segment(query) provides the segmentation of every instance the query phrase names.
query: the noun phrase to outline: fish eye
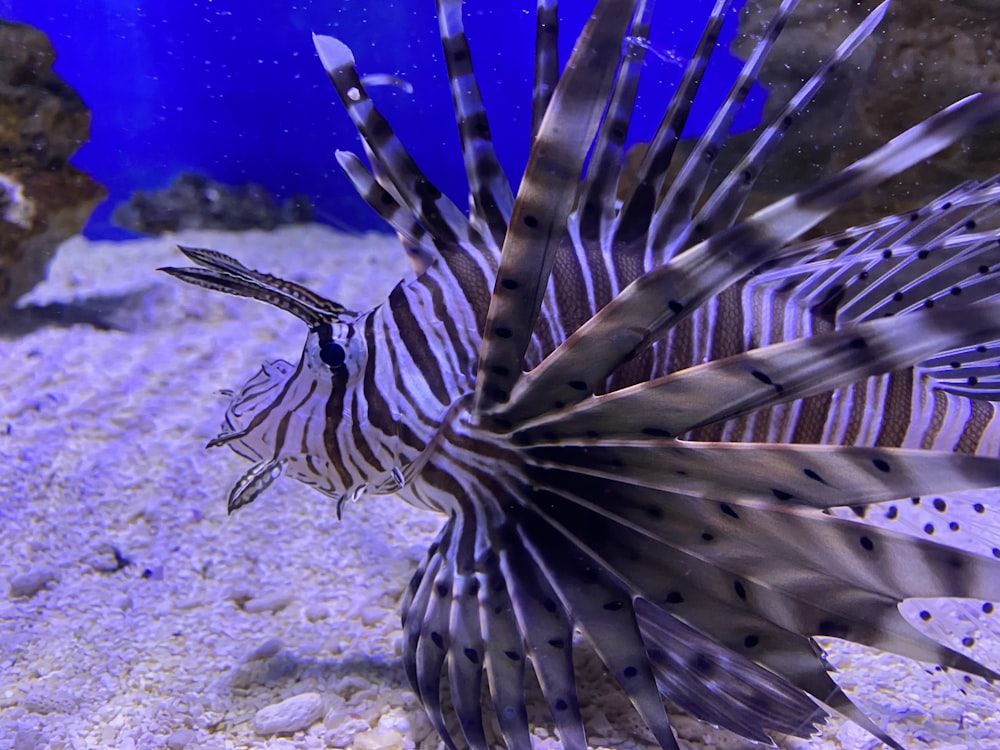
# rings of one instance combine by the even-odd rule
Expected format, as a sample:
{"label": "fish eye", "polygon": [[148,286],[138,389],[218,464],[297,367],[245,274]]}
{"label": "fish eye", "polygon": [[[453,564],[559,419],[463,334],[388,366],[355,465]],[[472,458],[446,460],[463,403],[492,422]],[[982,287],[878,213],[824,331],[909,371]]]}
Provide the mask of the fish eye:
{"label": "fish eye", "polygon": [[346,353],[343,347],[335,341],[327,341],[320,344],[319,352],[320,359],[331,369],[336,369],[343,366],[346,360]]}

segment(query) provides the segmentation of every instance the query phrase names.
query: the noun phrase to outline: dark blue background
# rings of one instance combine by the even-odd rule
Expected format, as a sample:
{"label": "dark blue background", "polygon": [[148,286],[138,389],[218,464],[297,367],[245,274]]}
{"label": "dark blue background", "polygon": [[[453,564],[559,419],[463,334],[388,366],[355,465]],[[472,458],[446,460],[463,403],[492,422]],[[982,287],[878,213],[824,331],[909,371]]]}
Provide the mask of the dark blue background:
{"label": "dark blue background", "polygon": [[[338,148],[360,151],[355,132],[339,104],[314,51],[310,32],[335,35],[354,49],[360,74],[389,72],[413,84],[412,96],[393,87],[373,87],[372,94],[426,173],[462,206],[467,205],[465,181],[439,40],[433,0],[300,0],[294,3],[229,0],[0,0],[0,17],[32,24],[48,34],[57,53],[56,71],[80,93],[93,112],[91,140],[72,161],[109,187],[110,198],[97,209],[85,233],[93,238],[130,236],[110,225],[110,210],[134,190],[164,188],[180,171],[196,171],[226,183],[258,182],[280,198],[304,192],[315,202],[318,220],[353,229],[384,228],[341,174],[333,153]],[[465,0],[467,29],[500,157],[512,180],[520,173],[527,155],[534,28],[534,1]],[[712,3],[708,0],[660,2],[651,41],[684,57],[693,48]],[[632,140],[649,138],[682,67],[649,54],[646,63],[643,118],[632,129]],[[714,94],[700,98],[689,131],[702,130],[740,63],[725,51],[737,23],[733,12],[707,82]],[[591,7],[589,0],[562,1],[563,61]],[[749,127],[757,121],[764,96],[759,90],[737,127]]]}

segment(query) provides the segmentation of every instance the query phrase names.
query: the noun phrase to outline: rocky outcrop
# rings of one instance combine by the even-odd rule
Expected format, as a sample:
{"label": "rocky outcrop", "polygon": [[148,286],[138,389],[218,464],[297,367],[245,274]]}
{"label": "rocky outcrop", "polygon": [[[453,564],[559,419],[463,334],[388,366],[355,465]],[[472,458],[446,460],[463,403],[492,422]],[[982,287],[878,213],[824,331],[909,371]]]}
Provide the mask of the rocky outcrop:
{"label": "rocky outcrop", "polygon": [[89,137],[90,113],[80,97],[51,70],[55,55],[46,35],[30,26],[0,21],[0,311],[7,308],[45,277],[47,266],[59,243],[80,232],[95,206],[107,194],[103,187],[68,163],[68,159]]}
{"label": "rocky outcrop", "polygon": [[227,185],[198,174],[181,174],[164,190],[147,192],[135,191],[127,203],[117,204],[111,220],[117,225],[138,233],[155,235],[192,229],[210,229],[230,231],[242,231],[252,229],[270,230],[285,224],[307,223],[312,221],[312,207],[308,197],[301,195],[294,196],[279,205],[271,194],[262,186],[252,183],[236,186]]}

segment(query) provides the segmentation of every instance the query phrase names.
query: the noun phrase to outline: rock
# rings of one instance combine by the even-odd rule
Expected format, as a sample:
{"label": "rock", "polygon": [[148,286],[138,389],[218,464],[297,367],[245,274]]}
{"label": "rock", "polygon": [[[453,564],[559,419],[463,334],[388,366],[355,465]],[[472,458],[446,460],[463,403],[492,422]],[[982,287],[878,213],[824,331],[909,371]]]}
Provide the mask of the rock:
{"label": "rock", "polygon": [[368,723],[352,716],[345,711],[338,711],[332,718],[328,717],[325,724],[332,729],[324,735],[323,741],[327,747],[340,749],[351,747],[358,736],[362,736],[370,730]]}
{"label": "rock", "polygon": [[78,700],[75,695],[65,690],[57,689],[49,689],[38,687],[25,694],[19,704],[29,712],[42,715],[46,715],[55,713],[62,714],[69,714],[75,712],[78,706]]}
{"label": "rock", "polygon": [[186,728],[181,728],[172,732],[166,740],[166,745],[169,750],[183,750],[187,747],[195,742],[197,738],[197,734],[192,729]]}
{"label": "rock", "polygon": [[16,574],[9,578],[9,593],[12,598],[25,597],[32,597],[47,586],[47,584],[58,580],[58,576],[54,570],[44,567],[37,567],[22,573]]}
{"label": "rock", "polygon": [[45,742],[42,739],[41,734],[37,729],[31,728],[19,728],[14,736],[13,745],[13,750],[35,750],[40,747],[44,746]]}
{"label": "rock", "polygon": [[247,661],[260,661],[269,659],[276,655],[282,647],[282,641],[277,638],[269,638],[257,646],[247,657]]}
{"label": "rock", "polygon": [[117,572],[132,564],[130,560],[114,545],[110,543],[99,543],[85,559],[86,563],[93,569],[98,572],[105,573],[112,573]]}
{"label": "rock", "polygon": [[50,70],[56,55],[43,32],[29,26],[0,20],[0,311],[8,307],[45,277],[48,264],[58,244],[81,230],[97,203],[107,195],[104,188],[68,163],[68,159],[89,138],[90,112],[78,95]]}
{"label": "rock", "polygon": [[323,714],[322,697],[316,692],[307,692],[287,699],[279,703],[268,706],[258,711],[254,719],[254,727],[257,734],[266,735],[292,733],[306,729],[319,720]]}
{"label": "rock", "polygon": [[330,616],[330,611],[328,607],[322,604],[311,604],[306,606],[303,612],[304,616],[311,624],[327,618]]}
{"label": "rock", "polygon": [[312,220],[312,206],[307,196],[295,196],[279,205],[263,187],[252,183],[236,186],[229,186],[198,174],[180,174],[167,189],[149,192],[135,191],[128,202],[116,206],[111,219],[118,225],[138,233],[156,235],[188,229],[211,229],[235,231],[254,229],[270,230],[282,224],[305,223]]}
{"label": "rock", "polygon": [[398,732],[378,729],[374,729],[367,732],[362,733],[357,736],[354,741],[354,747],[358,750],[397,750],[405,746],[404,740],[404,736]]}
{"label": "rock", "polygon": [[273,613],[285,609],[294,599],[294,595],[288,592],[275,592],[248,599],[240,605],[243,610],[248,613],[260,613],[269,611]]}

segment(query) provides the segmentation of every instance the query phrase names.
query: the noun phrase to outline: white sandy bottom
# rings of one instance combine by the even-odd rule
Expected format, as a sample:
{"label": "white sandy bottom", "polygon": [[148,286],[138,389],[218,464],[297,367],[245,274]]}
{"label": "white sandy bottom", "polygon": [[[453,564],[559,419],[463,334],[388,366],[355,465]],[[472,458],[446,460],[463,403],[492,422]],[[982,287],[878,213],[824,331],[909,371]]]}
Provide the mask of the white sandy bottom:
{"label": "white sandy bottom", "polygon": [[[247,265],[301,282],[353,308],[379,301],[406,269],[402,252],[391,236],[348,237],[313,225],[267,233],[203,233],[131,243],[69,242],[60,249],[49,279],[30,299],[39,304],[145,292],[115,316],[129,322],[130,331],[100,331],[84,325],[39,328],[16,339],[0,339],[0,458],[0,750],[47,748],[204,748],[434,748],[441,746],[406,683],[400,660],[399,599],[441,520],[390,498],[372,498],[348,507],[340,524],[329,501],[292,481],[280,481],[258,502],[227,519],[224,497],[248,464],[224,448],[206,452],[203,445],[217,433],[226,401],[217,390],[240,387],[266,359],[296,360],[304,335],[301,322],[267,306],[190,287],[153,271],[159,265],[186,265],[175,243],[213,247],[243,259]],[[856,688],[893,726],[893,733],[923,748],[1000,748],[999,691],[953,673],[928,673],[912,663],[848,648],[842,682]],[[589,735],[600,746],[646,748],[650,741],[618,689],[607,683],[594,659],[582,658],[580,682]],[[821,738],[783,743],[788,748],[874,748],[880,744],[855,726],[836,723]],[[754,745],[680,716],[674,719],[686,747],[748,748]],[[14,596],[5,582],[28,573],[52,579],[33,596]],[[551,728],[538,711],[537,746],[556,747]],[[297,721],[307,728],[288,734],[260,733],[263,729]],[[299,695],[293,716],[268,707]],[[974,632],[982,646],[1000,652],[986,630]],[[962,615],[953,627],[972,631],[977,626]]]}

